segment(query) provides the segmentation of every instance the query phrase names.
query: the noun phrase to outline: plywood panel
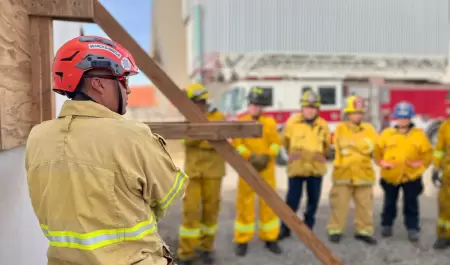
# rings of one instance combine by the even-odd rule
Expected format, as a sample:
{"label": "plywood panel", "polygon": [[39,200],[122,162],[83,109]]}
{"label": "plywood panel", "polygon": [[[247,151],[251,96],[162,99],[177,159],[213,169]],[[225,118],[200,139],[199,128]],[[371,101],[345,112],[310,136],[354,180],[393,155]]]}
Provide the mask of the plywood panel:
{"label": "plywood panel", "polygon": [[1,129],[0,150],[10,149],[18,146],[24,144],[33,124],[33,120],[30,114],[32,111],[32,99],[30,79],[30,56],[29,25],[26,2],[25,1],[13,0],[6,1],[2,0],[0,3],[0,104],[0,119]]}

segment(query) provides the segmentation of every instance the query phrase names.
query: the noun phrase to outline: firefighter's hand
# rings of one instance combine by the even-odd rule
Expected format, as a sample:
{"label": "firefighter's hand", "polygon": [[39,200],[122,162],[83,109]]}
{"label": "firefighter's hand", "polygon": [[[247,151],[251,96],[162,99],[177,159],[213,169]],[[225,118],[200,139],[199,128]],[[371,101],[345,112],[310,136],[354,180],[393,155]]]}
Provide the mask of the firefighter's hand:
{"label": "firefighter's hand", "polygon": [[391,162],[388,162],[384,160],[380,160],[379,163],[381,167],[387,169],[391,169],[395,164]]}
{"label": "firefighter's hand", "polygon": [[316,152],[314,158],[316,160],[320,162],[325,162],[327,161],[325,156],[321,153],[320,152]]}
{"label": "firefighter's hand", "polygon": [[409,166],[413,168],[418,168],[423,165],[423,161],[418,160],[416,161],[411,161],[407,160],[406,162],[408,165]]}
{"label": "firefighter's hand", "polygon": [[439,187],[442,183],[442,180],[440,174],[438,170],[433,170],[432,175],[432,180],[433,184],[435,187]]}
{"label": "firefighter's hand", "polygon": [[257,171],[259,172],[265,169],[269,163],[270,157],[269,155],[262,155],[252,154],[250,157],[250,162]]}

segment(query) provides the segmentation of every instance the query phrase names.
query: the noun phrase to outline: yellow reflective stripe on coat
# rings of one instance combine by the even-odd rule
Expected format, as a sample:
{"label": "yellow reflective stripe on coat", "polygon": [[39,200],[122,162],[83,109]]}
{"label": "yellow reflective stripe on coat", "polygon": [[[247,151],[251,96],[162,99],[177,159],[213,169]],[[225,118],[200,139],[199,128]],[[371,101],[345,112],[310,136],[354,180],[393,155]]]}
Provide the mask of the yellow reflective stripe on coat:
{"label": "yellow reflective stripe on coat", "polygon": [[367,144],[369,147],[368,153],[369,152],[373,152],[374,148],[374,145],[372,140],[368,138],[364,138],[364,140]]}
{"label": "yellow reflective stripe on coat", "polygon": [[246,151],[247,151],[247,147],[244,145],[240,145],[236,148],[239,153],[240,154],[241,154]]}
{"label": "yellow reflective stripe on coat", "polygon": [[450,229],[450,220],[445,220],[440,218],[439,220],[438,218],[438,226],[445,229]]}
{"label": "yellow reflective stripe on coat", "polygon": [[186,177],[185,173],[181,170],[179,170],[174,184],[167,194],[160,200],[157,203],[157,207],[162,208],[160,209],[165,209],[170,205],[173,200],[178,194],[183,186],[183,184],[186,179]]}
{"label": "yellow reflective stripe on coat", "polygon": [[280,220],[277,218],[267,223],[262,223],[264,222],[259,221],[258,225],[260,230],[265,231],[269,231],[274,229],[280,226]]}
{"label": "yellow reflective stripe on coat", "polygon": [[274,152],[275,156],[279,156],[278,155],[280,151],[280,145],[276,144],[271,144],[270,147],[270,149]]}
{"label": "yellow reflective stripe on coat", "polygon": [[50,246],[56,247],[77,249],[84,250],[94,250],[109,245],[125,241],[135,241],[141,239],[147,235],[152,234],[156,231],[157,227],[154,217],[153,216],[148,220],[140,223],[130,228],[107,229],[94,231],[86,233],[80,233],[68,231],[51,231],[47,225],[41,224],[41,229],[50,242]]}
{"label": "yellow reflective stripe on coat", "polygon": [[444,151],[437,150],[433,152],[433,156],[436,158],[442,158],[444,155]]}
{"label": "yellow reflective stripe on coat", "polygon": [[180,232],[180,237],[187,238],[198,238],[201,236],[201,232],[199,228],[190,228],[183,226],[181,226],[180,229],[179,234]]}
{"label": "yellow reflective stripe on coat", "polygon": [[201,233],[204,235],[209,235],[211,236],[216,234],[217,230],[217,225],[208,226],[203,224],[201,226]]}
{"label": "yellow reflective stripe on coat", "polygon": [[235,230],[244,233],[251,233],[255,231],[255,225],[254,223],[248,224],[243,224],[236,221],[235,224]]}

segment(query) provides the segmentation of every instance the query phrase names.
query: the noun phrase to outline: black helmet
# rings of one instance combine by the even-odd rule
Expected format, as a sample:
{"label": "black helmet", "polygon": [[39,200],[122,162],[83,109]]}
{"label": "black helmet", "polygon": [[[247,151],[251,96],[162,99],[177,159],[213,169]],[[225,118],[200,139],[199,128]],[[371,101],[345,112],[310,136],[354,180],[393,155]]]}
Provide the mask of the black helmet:
{"label": "black helmet", "polygon": [[266,100],[264,91],[260,88],[256,87],[252,87],[254,88],[251,88],[249,93],[248,96],[248,103],[250,104],[261,105],[265,105],[267,100]]}

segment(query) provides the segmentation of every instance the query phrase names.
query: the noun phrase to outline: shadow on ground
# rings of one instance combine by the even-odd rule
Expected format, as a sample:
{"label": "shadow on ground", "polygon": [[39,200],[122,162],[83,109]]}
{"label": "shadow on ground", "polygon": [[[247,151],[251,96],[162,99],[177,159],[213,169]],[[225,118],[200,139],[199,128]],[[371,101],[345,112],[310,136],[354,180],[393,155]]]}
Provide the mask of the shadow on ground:
{"label": "shadow on ground", "polygon": [[[330,212],[326,201],[320,208],[317,215],[317,223],[314,231],[319,237],[341,260],[344,265],[379,265],[383,264],[400,265],[441,265],[450,264],[450,250],[443,252],[435,252],[431,247],[435,239],[436,198],[428,196],[422,196],[421,201],[422,216],[421,220],[422,224],[421,241],[417,245],[413,245],[407,241],[407,236],[404,228],[402,214],[397,218],[394,237],[387,239],[382,239],[379,235],[379,226],[381,203],[380,197],[376,199],[375,206],[376,235],[379,240],[378,246],[368,246],[353,239],[353,212],[349,217],[345,237],[339,245],[335,245],[328,242],[325,230],[328,216]],[[216,250],[217,264],[224,265],[232,264],[261,265],[269,264],[278,265],[295,265],[321,264],[312,253],[296,236],[281,242],[284,252],[282,256],[276,256],[266,251],[262,243],[255,238],[250,244],[248,256],[239,259],[234,255],[233,234],[233,225],[235,213],[235,190],[228,190],[223,193],[223,201],[219,224],[220,229],[216,239]],[[159,225],[160,234],[174,252],[176,251],[181,210],[181,202],[171,208],[168,215]],[[284,197],[283,192],[279,191],[280,196]],[[400,204],[399,213],[403,212]]]}

